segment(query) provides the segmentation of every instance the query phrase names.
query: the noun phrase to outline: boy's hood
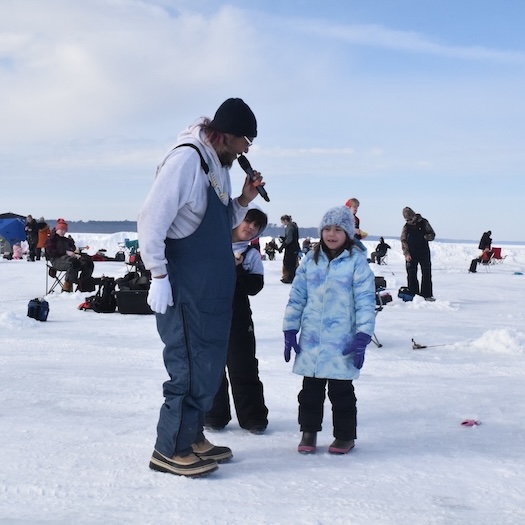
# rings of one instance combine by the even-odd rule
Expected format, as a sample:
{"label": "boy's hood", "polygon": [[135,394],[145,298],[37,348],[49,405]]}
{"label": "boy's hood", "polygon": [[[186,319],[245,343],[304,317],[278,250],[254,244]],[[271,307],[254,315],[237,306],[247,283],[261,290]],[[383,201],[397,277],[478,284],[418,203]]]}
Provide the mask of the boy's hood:
{"label": "boy's hood", "polygon": [[[261,228],[260,228],[256,235],[255,235],[250,239],[247,241],[238,241],[248,243],[252,240],[262,236],[263,232],[267,229],[267,225]],[[258,205],[251,203],[247,206],[246,211],[248,212],[249,209],[257,209],[263,213],[265,213]],[[244,219],[244,216],[240,221],[235,224],[234,227],[235,228],[241,224]]]}

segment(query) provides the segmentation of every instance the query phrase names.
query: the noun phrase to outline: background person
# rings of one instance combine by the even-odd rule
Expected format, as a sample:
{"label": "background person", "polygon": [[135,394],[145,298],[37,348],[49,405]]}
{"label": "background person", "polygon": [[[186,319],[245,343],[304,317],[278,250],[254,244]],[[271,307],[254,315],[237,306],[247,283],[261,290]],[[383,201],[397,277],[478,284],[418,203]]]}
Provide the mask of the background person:
{"label": "background person", "polygon": [[[245,217],[248,205],[258,194],[255,185],[246,177],[241,195],[233,200],[229,169],[239,154],[246,153],[257,133],[256,116],[241,98],[230,98],[221,104],[212,120],[203,118],[179,134],[177,144],[166,156],[158,168],[154,183],[138,215],[138,234],[144,266],[151,271],[152,279],[147,301],[156,314],[157,328],[164,345],[164,363],[170,379],[163,384],[164,402],[160,410],[155,447],[150,462],[150,469],[186,476],[202,475],[217,469],[217,463],[233,457],[229,447],[219,447],[210,443],[203,434],[204,416],[210,408],[223,376],[226,360],[235,284],[235,265],[231,245],[232,227]],[[261,182],[260,174],[256,171],[256,184]]]}
{"label": "background person", "polygon": [[491,236],[492,232],[490,230],[483,233],[479,243],[478,247],[481,251],[480,255],[472,260],[469,269],[469,273],[477,273],[477,264],[481,262],[485,263],[489,261],[491,256],[491,248],[492,240]]}
{"label": "background person", "polygon": [[42,255],[42,251],[44,248],[46,239],[51,233],[49,226],[45,221],[46,220],[41,216],[37,222],[38,228],[38,239],[36,247],[36,260],[40,260]]}
{"label": "background person", "polygon": [[59,218],[53,233],[45,240],[45,247],[46,257],[54,268],[61,271],[66,271],[65,280],[63,284],[63,291],[68,292],[73,292],[73,284],[78,282],[80,273],[80,279],[87,281],[92,275],[94,267],[93,261],[88,255],[78,253],[74,242],[71,236],[65,236],[68,230],[67,222],[63,219]]}
{"label": "background person", "polygon": [[278,246],[276,242],[275,243],[275,238],[271,238],[271,240],[270,241],[266,243],[264,250],[270,261],[273,261],[275,258],[275,252],[278,251]]}
{"label": "background person", "polygon": [[36,248],[38,241],[38,225],[35,219],[31,215],[27,215],[26,220],[25,230],[26,236],[26,240],[28,244],[28,261],[34,262],[36,255]]}
{"label": "background person", "polygon": [[386,256],[387,254],[388,249],[392,249],[391,248],[385,241],[383,237],[380,237],[380,241],[377,245],[374,252],[372,252],[370,258],[371,258],[371,262],[374,263],[380,264],[382,258]]}
{"label": "background person", "polygon": [[285,234],[281,239],[282,243],[279,249],[279,253],[284,250],[283,267],[283,274],[281,282],[288,284],[292,282],[294,278],[298,264],[298,259],[300,247],[299,244],[299,230],[297,224],[293,221],[291,215],[283,215],[281,218],[281,223],[285,228]]}
{"label": "background person", "polygon": [[368,233],[360,229],[360,220],[357,216],[357,212],[360,205],[360,201],[356,198],[350,198],[344,205],[351,210],[354,216],[355,230],[354,239],[354,246],[361,251],[366,255],[367,249],[362,240],[368,236]]}
{"label": "background person", "polygon": [[[429,242],[435,240],[435,233],[429,222],[418,213],[416,213],[409,207],[405,207],[402,212],[405,222],[400,236],[402,250],[405,257],[407,274],[407,285],[412,295],[420,295],[428,301],[434,301],[431,268],[431,258]],[[421,268],[421,288],[417,276],[418,270],[418,264]]]}
{"label": "background person", "polygon": [[491,249],[492,239],[491,237],[492,233],[489,229],[489,231],[483,233],[483,234],[480,240],[478,247],[482,252],[487,248],[490,250]]}
{"label": "background person", "polygon": [[312,245],[310,237],[307,237],[303,240],[302,245],[302,250],[303,254],[306,254],[311,249]]}

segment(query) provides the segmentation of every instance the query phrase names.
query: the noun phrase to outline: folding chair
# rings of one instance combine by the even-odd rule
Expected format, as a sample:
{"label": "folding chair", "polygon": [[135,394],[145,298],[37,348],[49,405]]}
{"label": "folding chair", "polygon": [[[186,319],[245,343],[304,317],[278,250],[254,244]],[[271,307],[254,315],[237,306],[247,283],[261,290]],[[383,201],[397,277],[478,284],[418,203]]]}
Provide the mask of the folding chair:
{"label": "folding chair", "polygon": [[[371,339],[374,344],[379,348],[381,348],[383,346],[379,341],[375,333],[376,332],[374,332]],[[375,315],[377,318],[377,314],[383,309],[383,305],[381,304],[377,306],[376,307],[375,311]],[[377,291],[376,293],[376,297],[379,297],[379,295]]]}
{"label": "folding chair", "polygon": [[506,256],[502,257],[501,252],[502,248],[500,247],[492,247],[492,255],[490,260],[490,264],[493,264],[502,263]]}
{"label": "folding chair", "polygon": [[[386,304],[383,300],[382,292],[385,293],[386,281],[383,277],[379,276],[375,276],[375,298],[376,300],[375,315],[377,318],[377,314],[383,310],[385,304]],[[379,349],[383,346],[378,339],[374,331],[372,337],[372,341]],[[385,294],[389,297],[388,302],[392,300],[390,294]]]}
{"label": "folding chair", "polygon": [[385,254],[385,255],[379,258],[378,263],[380,265],[387,265],[388,263],[388,254]]}
{"label": "folding chair", "polygon": [[[64,283],[66,271],[64,270],[58,270],[52,266],[47,261],[46,266],[46,295],[54,292],[58,286],[61,292],[64,287]],[[53,282],[49,286],[49,280],[53,278]]]}

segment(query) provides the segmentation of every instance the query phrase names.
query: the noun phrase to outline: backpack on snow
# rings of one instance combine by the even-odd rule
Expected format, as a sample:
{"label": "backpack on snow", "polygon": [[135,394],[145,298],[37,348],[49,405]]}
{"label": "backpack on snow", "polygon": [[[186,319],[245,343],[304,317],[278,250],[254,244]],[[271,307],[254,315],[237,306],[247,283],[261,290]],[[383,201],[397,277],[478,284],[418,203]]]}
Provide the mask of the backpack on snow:
{"label": "backpack on snow", "polygon": [[115,290],[116,283],[114,277],[101,277],[99,287],[96,294],[87,298],[84,304],[79,306],[79,309],[91,309],[98,313],[112,313],[116,311],[117,303],[116,301]]}
{"label": "backpack on snow", "polygon": [[49,310],[49,303],[45,299],[41,298],[36,298],[28,302],[28,309],[27,316],[31,318],[35,319],[39,321],[46,321],[48,316]]}
{"label": "backpack on snow", "polygon": [[400,287],[398,293],[398,297],[402,299],[404,302],[408,302],[413,300],[414,296],[410,291],[408,287]]}

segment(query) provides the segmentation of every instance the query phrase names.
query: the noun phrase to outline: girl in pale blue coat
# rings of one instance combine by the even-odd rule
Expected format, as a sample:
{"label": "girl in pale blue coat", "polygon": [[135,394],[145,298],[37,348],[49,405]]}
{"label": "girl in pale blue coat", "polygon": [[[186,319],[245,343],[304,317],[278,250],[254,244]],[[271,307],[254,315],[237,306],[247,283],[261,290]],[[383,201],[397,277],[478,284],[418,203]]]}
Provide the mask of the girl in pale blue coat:
{"label": "girl in pale blue coat", "polygon": [[[313,453],[316,449],[317,433],[322,430],[323,406],[328,385],[328,396],[332,404],[334,441],[328,451],[333,454],[344,454],[353,448],[356,435],[356,399],[352,380],[358,378],[364,359],[365,350],[374,332],[375,318],[375,287],[374,276],[363,253],[353,249],[354,221],[352,214],[345,206],[330,209],[322,219],[320,226],[321,240],[314,250],[307,254],[296,272],[285,313],[283,328],[285,340],[285,360],[289,361],[292,347],[296,353],[293,372],[304,376],[302,389],[299,395],[299,423],[303,435],[297,450],[302,453]],[[296,337],[300,330],[299,342]]]}

